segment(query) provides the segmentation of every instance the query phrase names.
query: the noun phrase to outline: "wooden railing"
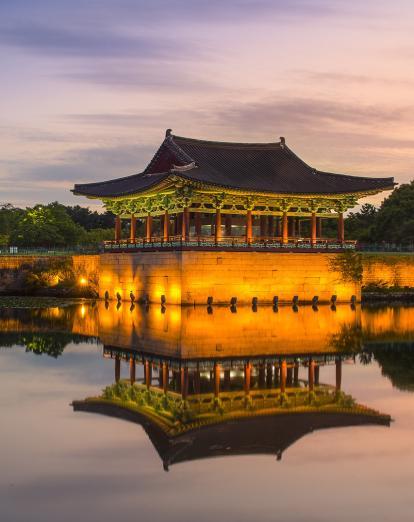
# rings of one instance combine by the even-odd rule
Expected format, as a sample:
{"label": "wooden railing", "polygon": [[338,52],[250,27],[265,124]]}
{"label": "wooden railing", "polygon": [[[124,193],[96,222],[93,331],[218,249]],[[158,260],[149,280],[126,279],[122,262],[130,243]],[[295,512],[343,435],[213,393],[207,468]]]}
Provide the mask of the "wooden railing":
{"label": "wooden railing", "polygon": [[153,236],[149,239],[143,238],[136,238],[135,240],[125,239],[118,241],[105,241],[105,250],[127,250],[153,248],[200,247],[247,248],[264,249],[268,248],[273,249],[315,249],[319,250],[342,249],[355,249],[356,245],[356,241],[349,241],[339,242],[335,239],[329,238],[318,238],[313,243],[310,238],[290,237],[285,244],[281,237],[259,236],[255,236],[248,242],[245,236],[223,236],[219,238],[212,236],[190,236],[186,240],[180,235],[176,236],[171,236],[166,240],[160,236]]}

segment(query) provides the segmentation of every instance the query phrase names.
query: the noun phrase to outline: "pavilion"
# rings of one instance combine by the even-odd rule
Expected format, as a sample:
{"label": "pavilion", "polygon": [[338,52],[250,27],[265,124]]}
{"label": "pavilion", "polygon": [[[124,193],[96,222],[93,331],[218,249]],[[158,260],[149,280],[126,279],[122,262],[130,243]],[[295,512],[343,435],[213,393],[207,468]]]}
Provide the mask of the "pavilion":
{"label": "pavilion", "polygon": [[[143,173],[102,182],[74,185],[73,193],[102,201],[106,209],[115,214],[115,238],[105,246],[110,249],[139,249],[150,246],[163,247],[187,246],[192,248],[210,246],[230,247],[311,248],[337,248],[352,247],[353,243],[344,240],[344,212],[356,205],[359,199],[395,187],[393,177],[381,178],[361,177],[323,172],[309,166],[287,146],[285,138],[273,143],[235,143],[208,141],[176,136],[168,129],[164,140]],[[337,219],[337,239],[323,238],[322,223],[323,219]],[[128,219],[130,223],[128,238],[122,238],[121,219]],[[136,237],[139,229],[142,237]]]}

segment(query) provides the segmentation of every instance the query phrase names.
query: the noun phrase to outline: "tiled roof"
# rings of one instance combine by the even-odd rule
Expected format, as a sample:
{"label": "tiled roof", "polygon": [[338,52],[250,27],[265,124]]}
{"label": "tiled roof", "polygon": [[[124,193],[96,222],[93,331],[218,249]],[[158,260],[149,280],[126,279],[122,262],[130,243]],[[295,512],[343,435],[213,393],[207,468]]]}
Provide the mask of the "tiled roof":
{"label": "tiled roof", "polygon": [[[106,182],[81,185],[75,185],[74,193],[97,197],[121,196],[141,192],[165,179],[172,173],[191,180],[223,187],[247,191],[283,194],[339,194],[381,190],[392,188],[394,184],[393,177],[383,178],[360,177],[323,172],[310,167],[288,148],[282,138],[280,142],[270,143],[232,143],[198,140],[173,135],[167,132],[166,138],[143,173]],[[195,164],[193,168],[182,170],[174,168],[191,164]]]}

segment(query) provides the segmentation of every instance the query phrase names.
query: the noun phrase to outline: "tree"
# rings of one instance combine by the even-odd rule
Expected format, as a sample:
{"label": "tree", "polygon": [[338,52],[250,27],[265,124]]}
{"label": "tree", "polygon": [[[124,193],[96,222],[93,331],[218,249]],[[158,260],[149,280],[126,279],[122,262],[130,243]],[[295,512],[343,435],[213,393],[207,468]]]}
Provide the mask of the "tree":
{"label": "tree", "polygon": [[19,220],[12,243],[17,245],[26,246],[70,246],[81,242],[85,232],[82,227],[74,223],[66,211],[65,207],[56,202],[46,205],[37,205],[32,208],[27,208],[23,217]]}
{"label": "tree", "polygon": [[364,204],[359,212],[349,214],[345,221],[345,228],[347,237],[351,239],[355,239],[368,242],[373,240],[373,231],[378,213],[376,207],[371,204]]}
{"label": "tree", "polygon": [[81,226],[88,231],[94,229],[109,229],[114,227],[114,216],[111,212],[106,212],[101,214],[96,211],[93,211],[88,208],[82,207],[77,205],[75,206],[66,206],[65,208],[68,214],[72,219],[75,223]]}
{"label": "tree", "polygon": [[0,245],[5,245],[9,244],[10,238],[16,229],[18,222],[22,218],[24,214],[24,210],[15,207],[9,203],[0,204]]}

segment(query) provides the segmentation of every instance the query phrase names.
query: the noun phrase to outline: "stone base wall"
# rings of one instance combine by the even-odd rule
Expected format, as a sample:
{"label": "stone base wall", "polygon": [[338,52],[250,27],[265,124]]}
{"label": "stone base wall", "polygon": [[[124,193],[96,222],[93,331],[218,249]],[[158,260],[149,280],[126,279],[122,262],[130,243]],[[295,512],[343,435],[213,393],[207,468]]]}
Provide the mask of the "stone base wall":
{"label": "stone base wall", "polygon": [[394,253],[375,253],[369,254],[367,253],[362,255],[363,265],[363,286],[370,284],[391,286],[408,287],[414,288],[414,254],[410,253],[392,254]]}
{"label": "stone base wall", "polygon": [[349,302],[353,294],[360,300],[360,288],[353,283],[344,283],[341,279],[341,275],[329,269],[329,259],[338,254],[304,253],[231,252],[183,251],[181,252],[148,252],[117,254],[101,254],[100,262],[99,296],[104,297],[106,291],[113,300],[118,292],[124,300],[128,300],[131,292],[139,299],[148,296],[150,302],[159,303],[162,295],[166,297],[167,303],[191,305],[196,304],[206,304],[207,298],[211,295],[215,304],[229,304],[231,297],[237,297],[238,304],[251,304],[253,297],[257,297],[260,303],[271,303],[274,296],[278,296],[281,302],[291,302],[296,294],[301,302],[310,302],[314,296],[318,296],[321,302],[328,302],[332,295],[337,295],[338,301]]}

